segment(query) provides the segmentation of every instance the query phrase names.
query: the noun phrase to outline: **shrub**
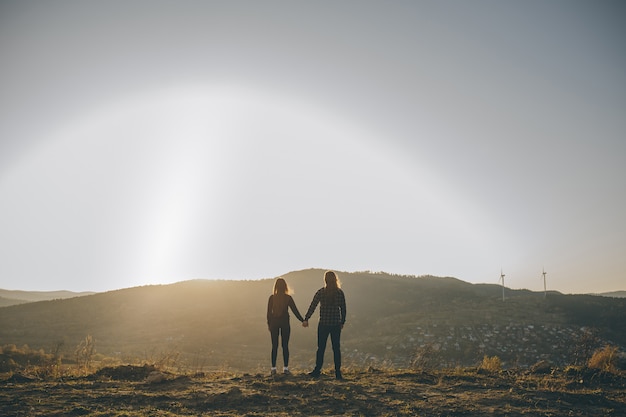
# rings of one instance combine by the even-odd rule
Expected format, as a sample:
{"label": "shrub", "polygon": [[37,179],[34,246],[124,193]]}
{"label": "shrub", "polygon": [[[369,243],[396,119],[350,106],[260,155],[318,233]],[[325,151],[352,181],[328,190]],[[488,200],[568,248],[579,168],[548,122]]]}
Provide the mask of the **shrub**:
{"label": "shrub", "polygon": [[410,365],[412,369],[432,370],[439,365],[441,359],[441,355],[433,344],[429,343],[417,349],[414,353],[410,361]]}
{"label": "shrub", "polygon": [[596,351],[601,345],[601,340],[593,329],[584,328],[578,336],[576,340],[572,343],[573,347],[571,351],[572,363],[574,365],[584,366],[590,359],[594,351]]}
{"label": "shrub", "polygon": [[53,362],[53,355],[45,353],[42,349],[32,349],[27,345],[19,347],[13,344],[8,344],[0,347],[0,372],[13,372],[22,370],[29,366],[42,366],[47,365]]}
{"label": "shrub", "polygon": [[599,369],[603,371],[612,372],[616,370],[615,364],[616,364],[618,348],[615,346],[606,345],[606,346],[600,349],[596,350],[588,361],[587,366],[593,369]]}
{"label": "shrub", "polygon": [[497,356],[487,357],[489,356],[485,355],[482,362],[480,366],[480,369],[490,372],[498,372],[502,370],[502,364],[500,358]]}

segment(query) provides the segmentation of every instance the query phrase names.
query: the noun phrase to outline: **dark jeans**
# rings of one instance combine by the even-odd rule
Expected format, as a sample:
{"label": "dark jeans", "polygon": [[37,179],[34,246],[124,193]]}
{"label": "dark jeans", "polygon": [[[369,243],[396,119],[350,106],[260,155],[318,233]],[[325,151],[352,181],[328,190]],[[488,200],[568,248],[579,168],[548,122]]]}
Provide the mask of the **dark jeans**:
{"label": "dark jeans", "polygon": [[340,371],[341,365],[340,338],[342,327],[341,325],[319,325],[318,326],[318,345],[316,357],[316,364],[315,371],[321,371],[323,363],[324,355],[327,343],[328,337],[330,334],[332,349],[333,349],[335,370],[336,372]]}
{"label": "dark jeans", "polygon": [[290,335],[290,326],[289,321],[284,321],[277,323],[271,323],[270,326],[271,339],[272,343],[271,360],[272,367],[276,367],[279,333],[281,336],[281,343],[282,347],[283,357],[284,366],[287,367],[289,362],[289,349],[288,347]]}

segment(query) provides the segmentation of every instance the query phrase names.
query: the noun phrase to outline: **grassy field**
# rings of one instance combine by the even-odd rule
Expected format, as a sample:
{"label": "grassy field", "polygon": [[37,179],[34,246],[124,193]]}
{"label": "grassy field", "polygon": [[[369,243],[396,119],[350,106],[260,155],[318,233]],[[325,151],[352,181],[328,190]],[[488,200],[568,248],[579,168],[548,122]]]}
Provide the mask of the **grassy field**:
{"label": "grassy field", "polygon": [[267,374],[215,372],[189,375],[161,371],[150,365],[124,365],[100,369],[92,374],[43,380],[22,374],[6,375],[0,385],[0,416],[201,416],[481,416],[618,416],[626,413],[626,378],[623,373],[603,372],[586,368],[571,368],[543,373],[521,370],[489,372],[476,368],[447,370],[419,371],[365,369],[344,371],[344,381],[336,381],[330,372],[315,380],[303,372],[272,376]]}

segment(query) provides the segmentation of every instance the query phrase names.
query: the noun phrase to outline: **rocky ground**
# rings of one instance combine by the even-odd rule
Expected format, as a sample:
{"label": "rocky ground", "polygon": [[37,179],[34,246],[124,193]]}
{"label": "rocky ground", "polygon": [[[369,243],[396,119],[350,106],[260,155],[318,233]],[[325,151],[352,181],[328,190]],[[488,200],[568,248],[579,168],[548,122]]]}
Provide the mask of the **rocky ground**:
{"label": "rocky ground", "polygon": [[162,372],[151,366],[133,366],[128,365],[102,369],[90,375],[43,380],[24,374],[6,375],[0,383],[0,415],[5,416],[210,416],[522,416],[626,416],[626,379],[625,375],[581,369],[560,370],[543,373],[518,370],[489,373],[474,369],[463,369],[436,371],[346,370],[344,381],[336,381],[330,373],[314,380],[302,371],[286,376],[282,375],[214,373],[185,375]]}

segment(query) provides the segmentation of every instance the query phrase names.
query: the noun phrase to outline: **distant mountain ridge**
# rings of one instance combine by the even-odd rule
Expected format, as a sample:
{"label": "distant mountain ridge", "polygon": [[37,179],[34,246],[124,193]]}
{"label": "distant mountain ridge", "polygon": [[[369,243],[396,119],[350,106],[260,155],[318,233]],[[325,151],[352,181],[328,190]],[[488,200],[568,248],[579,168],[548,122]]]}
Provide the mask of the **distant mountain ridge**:
{"label": "distant mountain ridge", "polygon": [[[471,284],[452,277],[406,276],[364,271],[353,273],[338,272],[346,295],[348,310],[342,341],[345,363],[357,366],[386,364],[401,367],[410,366],[419,358],[444,366],[477,364],[484,355],[498,355],[506,365],[530,365],[542,358],[558,364],[571,363],[582,338],[591,335],[598,346],[608,343],[626,347],[626,299],[585,295],[568,295],[507,289],[502,302],[502,287],[494,284]],[[152,358],[174,352],[188,364],[197,367],[252,369],[268,364],[270,343],[266,322],[266,310],[274,279],[249,281],[203,280],[184,281],[174,284],[137,287],[71,298],[34,302],[0,308],[0,338],[1,342],[53,351],[60,346],[67,357],[71,357],[75,347],[89,334],[95,341],[99,355],[122,358]],[[311,368],[314,359],[319,306],[308,329],[303,329],[292,315],[291,355],[294,367]],[[323,269],[309,269],[284,273],[299,311],[305,315],[314,292],[323,286]]]}
{"label": "distant mountain ridge", "polygon": [[8,306],[18,304],[41,301],[70,298],[95,294],[94,292],[75,292],[63,290],[57,291],[33,291],[11,290],[0,289],[0,307]]}
{"label": "distant mountain ridge", "polygon": [[611,291],[613,292],[608,292],[597,294],[599,295],[607,297],[613,297],[622,298],[626,298],[626,291]]}

